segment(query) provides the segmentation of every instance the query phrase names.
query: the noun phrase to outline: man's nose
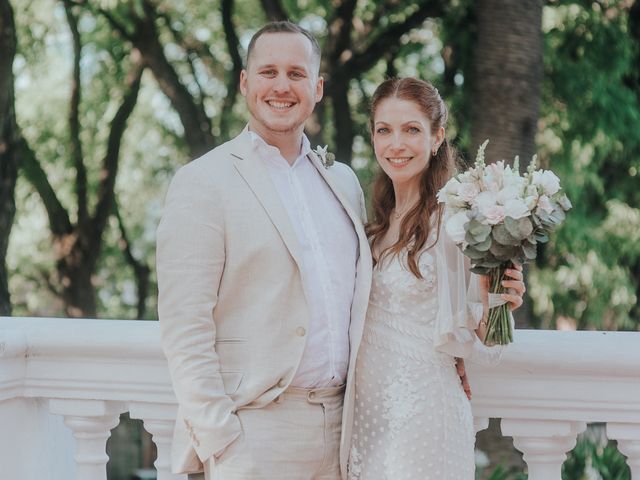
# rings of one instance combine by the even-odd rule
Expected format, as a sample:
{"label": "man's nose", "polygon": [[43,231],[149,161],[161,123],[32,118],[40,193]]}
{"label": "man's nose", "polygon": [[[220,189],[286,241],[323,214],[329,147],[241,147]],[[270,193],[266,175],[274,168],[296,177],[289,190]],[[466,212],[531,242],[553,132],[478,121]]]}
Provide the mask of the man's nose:
{"label": "man's nose", "polygon": [[274,91],[280,93],[289,91],[290,87],[289,82],[289,80],[286,75],[282,74],[279,74],[275,77],[273,87]]}

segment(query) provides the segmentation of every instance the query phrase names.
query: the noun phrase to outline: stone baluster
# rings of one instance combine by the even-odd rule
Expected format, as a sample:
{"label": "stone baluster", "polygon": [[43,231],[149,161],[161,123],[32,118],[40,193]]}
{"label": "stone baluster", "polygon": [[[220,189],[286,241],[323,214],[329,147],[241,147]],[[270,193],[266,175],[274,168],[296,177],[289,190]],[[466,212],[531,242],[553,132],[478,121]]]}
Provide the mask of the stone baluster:
{"label": "stone baluster", "polygon": [[566,453],[575,447],[577,434],[586,429],[586,422],[524,419],[501,419],[501,430],[503,435],[513,437],[515,447],[524,454],[523,459],[527,463],[529,480],[561,480],[561,467],[566,458]]}
{"label": "stone baluster", "polygon": [[63,416],[65,424],[71,429],[76,440],[76,480],[106,480],[106,464],[109,458],[106,453],[106,443],[110,435],[110,430],[119,424],[119,413],[126,410],[122,403],[97,400],[65,399],[52,399],[48,401],[51,413]]}
{"label": "stone baluster", "polygon": [[608,439],[616,440],[618,444],[618,450],[627,457],[627,463],[631,471],[631,478],[634,480],[640,480],[640,424],[636,423],[618,423],[612,422],[607,424],[606,430]]}
{"label": "stone baluster", "polygon": [[476,433],[482,430],[484,430],[488,428],[489,424],[489,418],[483,417],[474,417],[474,432]]}
{"label": "stone baluster", "polygon": [[167,404],[136,402],[130,402],[129,407],[130,417],[143,420],[145,429],[151,434],[157,449],[157,458],[154,464],[157,471],[157,480],[186,480],[186,475],[177,475],[171,473],[170,462],[170,450],[177,409],[176,404]]}

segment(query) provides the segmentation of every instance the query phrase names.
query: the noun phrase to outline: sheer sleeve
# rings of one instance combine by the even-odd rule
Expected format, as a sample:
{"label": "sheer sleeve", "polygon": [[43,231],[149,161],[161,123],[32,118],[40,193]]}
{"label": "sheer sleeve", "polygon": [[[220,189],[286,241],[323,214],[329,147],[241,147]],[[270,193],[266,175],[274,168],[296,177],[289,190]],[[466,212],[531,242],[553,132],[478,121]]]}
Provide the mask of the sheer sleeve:
{"label": "sheer sleeve", "polygon": [[475,332],[483,316],[483,306],[480,294],[479,279],[477,275],[470,272],[470,264],[468,259],[448,236],[443,226],[435,247],[436,252],[438,295],[439,309],[434,336],[434,346],[437,350],[450,355],[467,359],[472,362],[487,365],[498,364],[505,346],[496,346],[488,347],[484,345]]}

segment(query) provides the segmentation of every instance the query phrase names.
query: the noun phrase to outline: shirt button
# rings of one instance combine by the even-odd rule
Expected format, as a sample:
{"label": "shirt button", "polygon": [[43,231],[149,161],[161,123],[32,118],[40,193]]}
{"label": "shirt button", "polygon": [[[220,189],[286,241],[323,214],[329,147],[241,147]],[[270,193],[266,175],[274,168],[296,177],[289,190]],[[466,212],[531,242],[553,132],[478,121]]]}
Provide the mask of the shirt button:
{"label": "shirt button", "polygon": [[304,327],[298,327],[296,330],[296,334],[301,337],[305,335],[306,333],[306,331]]}
{"label": "shirt button", "polygon": [[286,385],[286,381],[283,379],[282,379],[278,382],[277,386],[280,388],[284,388]]}
{"label": "shirt button", "polygon": [[313,391],[309,393],[309,398],[313,399],[314,398],[316,397],[316,393]]}

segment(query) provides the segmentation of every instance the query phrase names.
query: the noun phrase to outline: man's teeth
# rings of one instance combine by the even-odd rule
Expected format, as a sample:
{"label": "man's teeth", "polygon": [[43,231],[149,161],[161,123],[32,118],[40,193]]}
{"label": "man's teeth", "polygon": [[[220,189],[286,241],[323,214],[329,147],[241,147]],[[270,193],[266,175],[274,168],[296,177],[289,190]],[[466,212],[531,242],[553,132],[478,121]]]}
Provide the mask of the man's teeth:
{"label": "man's teeth", "polygon": [[404,157],[400,158],[388,158],[389,162],[396,165],[400,165],[408,163],[410,159],[409,157]]}
{"label": "man's teeth", "polygon": [[270,101],[269,104],[272,107],[278,109],[285,109],[291,107],[292,103],[288,102],[284,102]]}

